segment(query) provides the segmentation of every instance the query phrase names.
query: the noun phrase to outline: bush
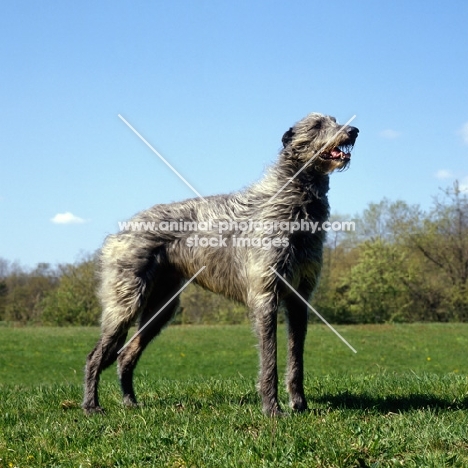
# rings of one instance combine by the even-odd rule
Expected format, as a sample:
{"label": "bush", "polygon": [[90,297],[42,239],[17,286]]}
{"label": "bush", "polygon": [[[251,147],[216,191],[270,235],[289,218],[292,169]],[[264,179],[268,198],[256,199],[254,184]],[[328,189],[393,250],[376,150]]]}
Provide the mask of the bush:
{"label": "bush", "polygon": [[84,325],[86,326],[98,324],[101,311],[98,299],[95,292],[96,288],[95,262],[91,258],[75,265],[64,265],[60,267],[60,277],[58,287],[47,295],[42,302],[42,323],[61,326],[68,325]]}

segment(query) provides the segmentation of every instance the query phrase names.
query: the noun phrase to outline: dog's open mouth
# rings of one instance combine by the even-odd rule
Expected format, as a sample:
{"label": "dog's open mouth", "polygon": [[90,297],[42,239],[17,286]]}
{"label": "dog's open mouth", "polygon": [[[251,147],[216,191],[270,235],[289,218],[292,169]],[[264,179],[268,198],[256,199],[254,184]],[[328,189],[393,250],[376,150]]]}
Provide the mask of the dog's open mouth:
{"label": "dog's open mouth", "polygon": [[330,151],[325,153],[322,153],[321,156],[323,159],[334,160],[350,160],[351,156],[351,152],[353,147],[352,145],[348,145],[344,146],[338,146],[334,148]]}

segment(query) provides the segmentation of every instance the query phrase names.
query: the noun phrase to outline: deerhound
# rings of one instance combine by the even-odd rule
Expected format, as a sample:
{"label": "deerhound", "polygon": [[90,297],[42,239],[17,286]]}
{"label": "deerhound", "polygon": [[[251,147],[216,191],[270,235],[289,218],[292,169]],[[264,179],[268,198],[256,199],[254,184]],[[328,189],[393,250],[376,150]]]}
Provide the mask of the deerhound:
{"label": "deerhound", "polygon": [[[298,411],[307,410],[303,381],[303,354],[308,318],[308,307],[284,283],[280,276],[294,288],[302,298],[308,300],[316,287],[321,268],[325,232],[320,227],[329,217],[328,193],[330,172],[347,168],[359,129],[348,125],[339,125],[333,117],[312,113],[289,129],[282,138],[283,147],[276,164],[270,167],[263,179],[245,190],[231,194],[191,199],[182,202],[155,206],[136,215],[127,226],[133,227],[107,237],[100,254],[100,282],[99,295],[102,305],[101,337],[87,358],[83,408],[86,413],[102,412],[98,399],[98,385],[100,373],[117,359],[124,405],[132,406],[137,404],[133,386],[133,371],[144,349],[174,315],[179,305],[178,293],[184,283],[199,273],[193,281],[209,290],[245,304],[251,312],[259,341],[260,370],[258,386],[264,413],[274,416],[282,413],[278,398],[277,349],[276,336],[278,308],[284,306],[288,325],[288,360],[286,382],[292,409]],[[138,332],[122,351],[129,327],[138,320]]]}

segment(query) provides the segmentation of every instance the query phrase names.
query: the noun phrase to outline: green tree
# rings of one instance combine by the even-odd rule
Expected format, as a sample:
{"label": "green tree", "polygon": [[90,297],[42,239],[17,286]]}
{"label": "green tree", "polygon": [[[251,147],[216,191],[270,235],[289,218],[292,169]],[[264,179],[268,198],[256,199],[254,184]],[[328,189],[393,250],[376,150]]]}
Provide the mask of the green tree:
{"label": "green tree", "polygon": [[41,263],[34,270],[27,272],[18,265],[14,264],[10,266],[10,272],[3,281],[6,287],[6,295],[4,299],[4,320],[24,324],[29,323],[39,323],[41,319],[41,309],[40,305],[42,300],[49,291],[53,290],[56,284],[55,272],[51,268],[49,264]]}
{"label": "green tree", "polygon": [[2,321],[5,313],[6,299],[8,291],[6,280],[7,274],[8,276],[9,265],[8,261],[0,257],[0,321]]}
{"label": "green tree", "polygon": [[42,302],[42,319],[44,323],[62,326],[67,325],[94,325],[98,324],[101,310],[98,299],[96,295],[96,271],[94,259],[90,258],[76,264],[68,264],[59,266],[59,279],[58,286],[46,296]]}
{"label": "green tree", "polygon": [[357,322],[378,323],[389,321],[401,321],[404,316],[403,311],[411,305],[402,279],[405,275],[404,264],[405,258],[398,246],[381,239],[365,242],[360,248],[359,261],[351,268],[349,276],[343,278],[340,287],[344,292],[343,299],[348,305],[351,314]]}
{"label": "green tree", "polygon": [[435,198],[433,208],[424,221],[421,229],[412,232],[408,237],[409,244],[418,251],[428,266],[427,270],[432,270],[432,276],[438,279],[433,285],[439,291],[441,307],[449,318],[462,321],[468,321],[468,195],[461,191],[457,181],[453,187],[444,191],[442,197]]}

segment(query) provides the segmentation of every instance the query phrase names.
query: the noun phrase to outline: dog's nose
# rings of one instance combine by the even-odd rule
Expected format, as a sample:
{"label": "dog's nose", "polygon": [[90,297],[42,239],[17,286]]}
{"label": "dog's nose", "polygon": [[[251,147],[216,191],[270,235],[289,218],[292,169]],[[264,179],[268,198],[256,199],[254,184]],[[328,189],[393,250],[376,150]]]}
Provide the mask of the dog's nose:
{"label": "dog's nose", "polygon": [[348,126],[346,130],[350,138],[356,139],[358,135],[359,131],[359,129],[355,127],[351,126]]}

